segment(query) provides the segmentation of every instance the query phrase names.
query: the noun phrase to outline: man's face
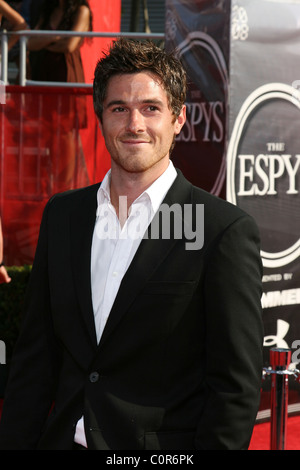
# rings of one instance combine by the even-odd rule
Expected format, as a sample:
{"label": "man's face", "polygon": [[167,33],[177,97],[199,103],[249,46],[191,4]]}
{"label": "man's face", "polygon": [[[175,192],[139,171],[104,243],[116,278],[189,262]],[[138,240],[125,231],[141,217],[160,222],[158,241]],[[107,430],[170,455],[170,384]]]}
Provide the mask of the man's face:
{"label": "man's face", "polygon": [[107,93],[103,105],[102,123],[100,124],[107,148],[111,156],[112,170],[117,167],[131,173],[143,172],[156,166],[159,172],[167,167],[169,159],[169,152],[174,136],[179,133],[185,121],[185,106],[178,118],[173,115],[168,105],[167,95],[157,77],[149,72],[143,72],[135,74],[114,75],[110,80],[107,89]]}

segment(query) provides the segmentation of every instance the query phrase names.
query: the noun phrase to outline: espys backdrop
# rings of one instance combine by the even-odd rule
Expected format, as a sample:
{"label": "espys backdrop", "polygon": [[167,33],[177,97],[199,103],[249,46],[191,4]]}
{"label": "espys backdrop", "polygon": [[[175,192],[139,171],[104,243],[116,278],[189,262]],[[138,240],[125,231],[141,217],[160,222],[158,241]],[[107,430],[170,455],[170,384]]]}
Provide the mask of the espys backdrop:
{"label": "espys backdrop", "polygon": [[[166,45],[169,50],[176,49],[187,70],[190,84],[187,102],[187,123],[178,139],[173,156],[174,162],[193,183],[240,206],[256,219],[261,233],[261,253],[264,267],[262,304],[265,329],[264,348],[264,366],[269,366],[269,347],[292,348],[292,361],[298,363],[300,359],[300,211],[299,185],[300,145],[299,118],[300,58],[300,0],[212,0],[206,1],[166,0]],[[296,410],[299,402],[299,383],[290,378],[289,410]],[[262,408],[268,408],[270,382],[267,378],[263,383]]]}

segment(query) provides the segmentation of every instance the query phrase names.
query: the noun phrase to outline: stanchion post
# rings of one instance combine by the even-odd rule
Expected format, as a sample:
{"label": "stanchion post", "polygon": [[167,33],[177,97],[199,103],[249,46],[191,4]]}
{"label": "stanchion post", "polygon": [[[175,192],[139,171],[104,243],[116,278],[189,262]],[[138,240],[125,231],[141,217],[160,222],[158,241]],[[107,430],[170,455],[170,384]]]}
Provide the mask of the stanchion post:
{"label": "stanchion post", "polygon": [[271,392],[271,434],[270,438],[271,442],[271,450],[285,450],[286,434],[288,411],[288,369],[291,359],[291,349],[276,348],[270,349],[270,363],[273,371],[272,375]]}

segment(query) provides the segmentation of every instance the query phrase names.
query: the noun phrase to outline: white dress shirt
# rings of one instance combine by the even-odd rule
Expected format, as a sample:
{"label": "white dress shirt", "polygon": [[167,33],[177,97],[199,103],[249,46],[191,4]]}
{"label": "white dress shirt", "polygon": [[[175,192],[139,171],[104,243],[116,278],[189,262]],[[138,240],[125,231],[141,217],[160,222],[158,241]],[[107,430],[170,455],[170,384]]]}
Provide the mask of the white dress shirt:
{"label": "white dress shirt", "polygon": [[[92,299],[97,339],[99,343],[121,282],[132,260],[147,229],[164,198],[178,174],[170,160],[167,170],[131,204],[126,222],[121,226],[115,210],[110,201],[110,170],[105,176],[97,194],[97,205],[96,221],[93,235],[91,257],[91,277]],[[83,419],[82,417],[77,424],[75,438],[75,442],[87,446],[84,432]],[[126,197],[121,198],[119,204],[126,204]]]}

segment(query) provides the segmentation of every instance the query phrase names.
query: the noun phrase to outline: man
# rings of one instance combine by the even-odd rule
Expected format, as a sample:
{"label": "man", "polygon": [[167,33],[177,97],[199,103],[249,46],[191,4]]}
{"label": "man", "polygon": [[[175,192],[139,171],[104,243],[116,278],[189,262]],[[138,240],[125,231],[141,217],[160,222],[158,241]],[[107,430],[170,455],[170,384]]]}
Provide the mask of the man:
{"label": "man", "polygon": [[97,65],[94,83],[95,110],[111,157],[111,170],[100,184],[55,196],[46,207],[25,307],[26,313],[21,335],[16,349],[4,406],[0,432],[0,448],[7,448],[131,450],[137,449],[244,449],[248,446],[259,403],[262,365],[261,270],[257,228],[252,219],[238,208],[191,185],[173,166],[169,159],[172,146],[185,121],[185,74],[179,62],[151,43],[142,43],[120,39]]}

